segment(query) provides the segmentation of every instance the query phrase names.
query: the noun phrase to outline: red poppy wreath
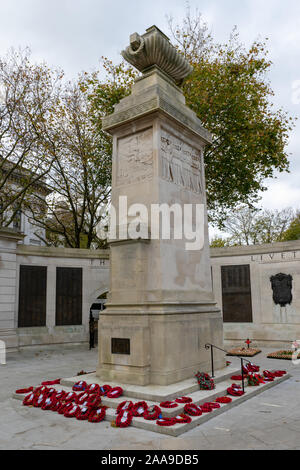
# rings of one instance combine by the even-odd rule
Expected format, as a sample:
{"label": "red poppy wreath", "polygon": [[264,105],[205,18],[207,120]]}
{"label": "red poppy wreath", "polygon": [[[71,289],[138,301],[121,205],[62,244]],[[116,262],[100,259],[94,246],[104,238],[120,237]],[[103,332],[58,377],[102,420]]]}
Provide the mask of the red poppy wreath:
{"label": "red poppy wreath", "polygon": [[122,428],[127,427],[131,424],[133,417],[133,412],[130,410],[122,409],[124,410],[121,410],[116,419],[116,426]]}
{"label": "red poppy wreath", "polygon": [[134,416],[137,417],[143,417],[143,416],[145,412],[148,408],[148,406],[146,402],[144,400],[133,405],[132,411]]}
{"label": "red poppy wreath", "polygon": [[123,395],[123,389],[120,387],[115,387],[106,393],[107,398],[117,398]]}
{"label": "red poppy wreath", "polygon": [[193,404],[186,404],[184,408],[184,413],[190,416],[198,416],[202,415],[202,411],[197,405]]}
{"label": "red poppy wreath", "polygon": [[192,398],[188,397],[180,397],[182,398],[177,398],[175,401],[178,403],[182,404],[191,403],[193,401]]}
{"label": "red poppy wreath", "polygon": [[175,425],[177,423],[176,418],[168,418],[162,417],[156,421],[156,424],[160,426],[164,426],[167,427]]}
{"label": "red poppy wreath", "polygon": [[132,401],[122,401],[118,406],[116,412],[116,414],[118,414],[123,410],[132,410],[133,406],[134,406]]}
{"label": "red poppy wreath", "polygon": [[14,392],[17,394],[26,394],[32,391],[33,391],[33,387],[31,386],[32,387],[21,389],[19,389]]}
{"label": "red poppy wreath", "polygon": [[170,401],[164,401],[166,402],[161,402],[160,405],[161,408],[174,408],[178,407],[178,404],[174,402]]}
{"label": "red poppy wreath", "polygon": [[153,406],[149,408],[146,410],[145,411],[143,416],[145,420],[157,420],[159,417],[161,413],[161,409],[157,405],[153,405]]}
{"label": "red poppy wreath", "polygon": [[220,397],[216,398],[216,402],[219,403],[223,404],[227,404],[231,402],[232,402],[232,398],[231,398],[227,396],[222,396],[224,397]]}
{"label": "red poppy wreath", "polygon": [[87,406],[79,406],[77,411],[76,414],[76,419],[81,421],[86,420],[88,420],[90,413],[96,410],[92,410]]}
{"label": "red poppy wreath", "polygon": [[106,407],[102,407],[96,410],[92,410],[89,415],[88,420],[89,422],[93,422],[94,423],[103,421],[106,415]]}

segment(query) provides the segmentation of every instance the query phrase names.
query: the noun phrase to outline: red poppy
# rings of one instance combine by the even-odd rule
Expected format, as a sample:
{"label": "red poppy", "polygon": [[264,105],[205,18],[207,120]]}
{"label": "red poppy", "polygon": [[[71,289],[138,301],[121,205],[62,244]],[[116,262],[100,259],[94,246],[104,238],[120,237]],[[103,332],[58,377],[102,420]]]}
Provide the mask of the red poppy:
{"label": "red poppy", "polygon": [[122,409],[117,416],[116,421],[116,426],[121,428],[128,427],[131,423],[133,418],[133,414],[132,410]]}
{"label": "red poppy", "polygon": [[144,416],[143,414],[144,419],[149,420],[157,420],[159,417],[161,413],[161,408],[156,405],[154,405],[146,410],[145,409]]}

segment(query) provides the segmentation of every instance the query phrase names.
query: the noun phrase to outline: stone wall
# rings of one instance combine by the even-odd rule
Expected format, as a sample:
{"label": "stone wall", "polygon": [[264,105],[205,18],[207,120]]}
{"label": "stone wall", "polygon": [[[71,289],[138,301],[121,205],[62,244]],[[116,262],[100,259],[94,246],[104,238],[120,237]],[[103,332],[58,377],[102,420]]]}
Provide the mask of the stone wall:
{"label": "stone wall", "polygon": [[[279,347],[290,347],[293,341],[300,338],[300,239],[299,241],[278,243],[255,246],[243,246],[211,249],[212,268],[214,292],[220,308],[223,307],[222,293],[221,266],[250,265],[250,272],[253,322],[249,323],[224,323],[224,335],[225,345],[240,344],[248,337],[260,346]],[[292,275],[292,303],[282,307],[273,301],[273,292],[270,277],[280,273]]]}
{"label": "stone wall", "polygon": [[[109,252],[105,250],[91,250],[58,248],[38,247],[19,244],[20,237],[10,230],[0,230],[0,339],[5,341],[8,352],[21,347],[46,344],[78,343],[87,342],[89,337],[89,314],[91,305],[99,296],[108,291],[109,281]],[[46,321],[46,327],[36,327],[18,328],[19,271],[21,265],[42,266],[47,267]],[[55,326],[56,287],[56,267],[77,267],[82,268],[83,277],[82,294],[82,325],[68,326]]]}

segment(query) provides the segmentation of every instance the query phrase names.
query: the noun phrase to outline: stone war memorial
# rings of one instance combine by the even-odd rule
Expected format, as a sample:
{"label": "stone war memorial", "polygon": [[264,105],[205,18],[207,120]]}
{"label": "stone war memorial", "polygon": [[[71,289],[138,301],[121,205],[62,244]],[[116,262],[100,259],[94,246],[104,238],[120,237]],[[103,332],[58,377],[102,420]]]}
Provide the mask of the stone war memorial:
{"label": "stone war memorial", "polygon": [[[97,374],[100,379],[140,385],[156,384],[163,385],[172,384],[191,377],[199,370],[208,371],[210,367],[210,353],[204,348],[207,342],[223,347],[223,332],[221,312],[216,306],[212,290],[206,209],[204,213],[204,243],[201,250],[186,250],[186,239],[162,239],[118,237],[111,242],[111,262],[110,291],[106,310],[101,316],[99,326],[99,362]],[[191,66],[176,50],[165,35],[155,26],[151,26],[142,37],[136,33],[130,36],[130,44],[122,54],[125,59],[142,73],[132,88],[132,93],[115,106],[114,113],[103,119],[103,128],[113,136],[112,203],[118,214],[120,197],[126,196],[128,207],[134,204],[144,204],[149,210],[152,204],[201,204],[205,206],[205,182],[203,156],[203,149],[210,140],[210,135],[203,127],[193,111],[187,107],[179,84],[191,73]],[[215,359],[216,368],[224,368],[224,355],[220,352]],[[119,233],[125,229],[119,224]]]}
{"label": "stone war memorial", "polygon": [[[17,390],[12,397],[23,400],[23,405],[55,411],[65,417],[92,422],[110,421],[114,427],[135,427],[176,437],[290,377],[286,371],[263,371],[263,376],[258,374],[260,367],[240,357],[232,368],[226,361],[223,340],[223,316],[214,297],[209,244],[205,187],[204,148],[212,139],[193,111],[187,107],[180,86],[182,82],[192,71],[191,66],[156,26],[152,26],[141,36],[136,33],[130,36],[130,45],[122,53],[123,57],[141,73],[133,84],[131,94],[114,107],[114,112],[103,119],[103,129],[113,136],[111,220],[109,233],[110,253],[110,282],[106,308],[100,313],[98,329],[98,364],[95,372],[80,371],[76,376],[42,382],[40,387]],[[100,269],[100,259],[91,259],[83,264],[87,278],[85,290],[95,290],[95,279],[104,289],[105,275]],[[293,301],[291,294],[287,299],[279,298],[280,303]],[[91,265],[97,269],[92,276],[87,269]],[[57,261],[51,262],[53,274]],[[276,300],[276,276],[273,283]],[[24,250],[23,256],[32,252]],[[291,275],[286,281],[291,285]]]}

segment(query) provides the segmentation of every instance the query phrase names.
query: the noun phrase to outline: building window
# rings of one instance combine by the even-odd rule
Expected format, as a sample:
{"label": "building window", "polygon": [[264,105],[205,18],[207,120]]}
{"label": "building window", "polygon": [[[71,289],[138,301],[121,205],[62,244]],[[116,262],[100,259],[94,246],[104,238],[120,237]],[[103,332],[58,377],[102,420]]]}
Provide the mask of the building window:
{"label": "building window", "polygon": [[14,216],[13,221],[13,229],[17,231],[21,231],[21,223],[22,213],[20,209],[17,209]]}

